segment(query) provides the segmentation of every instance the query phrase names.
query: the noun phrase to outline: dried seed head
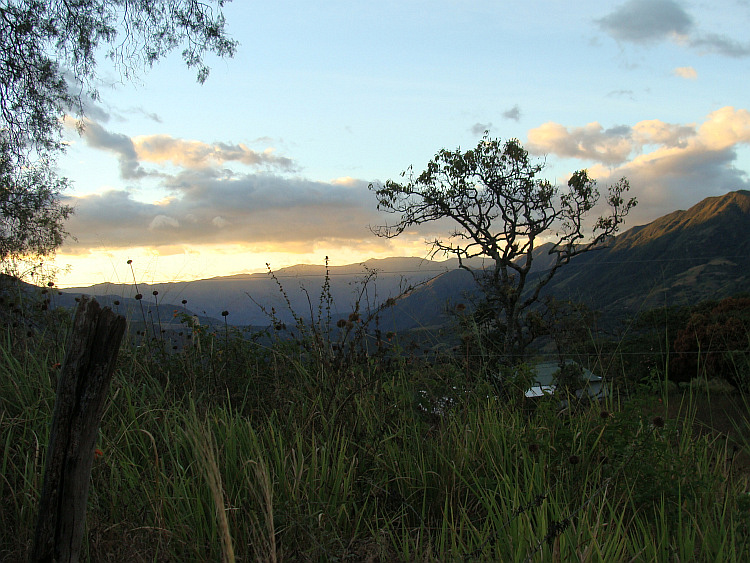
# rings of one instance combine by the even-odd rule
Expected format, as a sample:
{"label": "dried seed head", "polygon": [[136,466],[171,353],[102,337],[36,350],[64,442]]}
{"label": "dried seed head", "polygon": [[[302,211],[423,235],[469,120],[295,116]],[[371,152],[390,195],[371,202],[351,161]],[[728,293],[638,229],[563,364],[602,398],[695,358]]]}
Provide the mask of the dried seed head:
{"label": "dried seed head", "polygon": [[143,297],[143,295],[139,293],[137,294],[136,294],[134,298],[137,300],[141,300]]}
{"label": "dried seed head", "polygon": [[345,327],[347,323],[348,322],[344,319],[339,319],[337,322],[336,326],[341,329]]}
{"label": "dried seed head", "polygon": [[568,461],[571,465],[575,465],[579,463],[581,461],[580,460],[579,456],[575,455],[571,455],[570,457],[569,455]]}
{"label": "dried seed head", "polygon": [[660,416],[657,416],[652,419],[652,423],[654,427],[658,428],[662,428],[665,426],[665,422],[664,418]]}

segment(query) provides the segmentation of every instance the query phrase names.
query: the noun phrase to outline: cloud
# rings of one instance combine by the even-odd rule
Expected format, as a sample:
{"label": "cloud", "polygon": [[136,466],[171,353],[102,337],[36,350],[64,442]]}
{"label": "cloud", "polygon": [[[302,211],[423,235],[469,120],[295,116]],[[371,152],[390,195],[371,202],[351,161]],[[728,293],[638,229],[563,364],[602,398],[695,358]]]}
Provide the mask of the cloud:
{"label": "cloud", "polygon": [[476,122],[471,128],[471,133],[476,136],[484,135],[484,133],[492,129],[492,122],[486,123],[482,123]]}
{"label": "cloud", "polygon": [[684,148],[687,144],[688,139],[696,134],[695,125],[678,125],[666,123],[660,120],[645,120],[636,124],[632,129],[632,138],[634,142],[634,148],[651,144],[662,145],[668,147],[679,147]]}
{"label": "cloud", "polygon": [[510,120],[519,121],[520,119],[521,113],[520,109],[518,105],[514,105],[513,107],[503,112],[503,117]]}
{"label": "cloud", "polygon": [[673,74],[682,78],[693,80],[697,79],[698,76],[696,70],[692,67],[678,67],[673,70]]}
{"label": "cloud", "polygon": [[607,93],[607,97],[625,97],[631,99],[629,100],[634,100],[634,91],[627,89],[617,89],[619,90],[614,90]]}
{"label": "cloud", "polygon": [[217,216],[212,219],[212,224],[218,228],[223,228],[229,225],[229,222],[221,216]]}
{"label": "cloud", "polygon": [[382,222],[377,213],[375,202],[364,180],[352,180],[347,183],[329,183],[284,177],[268,173],[223,175],[211,169],[185,171],[166,182],[174,195],[154,203],[138,201],[127,190],[114,190],[98,194],[64,198],[66,204],[74,205],[76,212],[66,225],[70,232],[75,233],[78,243],[71,241],[63,248],[64,253],[84,253],[93,248],[111,248],[146,247],[160,249],[173,249],[191,245],[234,244],[292,248],[311,248],[321,241],[333,241],[342,245],[355,245],[372,238],[368,225]]}
{"label": "cloud", "polygon": [[341,177],[331,180],[332,185],[349,186],[355,186],[360,182],[354,178],[347,176]]}
{"label": "cloud", "polygon": [[137,179],[149,175],[140,165],[136,150],[131,138],[125,135],[117,133],[112,133],[105,129],[97,122],[89,120],[85,120],[83,129],[81,135],[84,140],[90,147],[114,153],[118,158],[120,170],[120,174],[123,179]]}
{"label": "cloud", "polygon": [[152,231],[156,230],[169,229],[176,229],[180,227],[179,221],[171,217],[164,215],[157,215],[151,222],[148,229]]}
{"label": "cloud", "polygon": [[134,114],[140,115],[156,123],[161,123],[163,122],[161,118],[157,113],[149,112],[143,108],[139,106],[140,107],[133,107],[126,110],[125,113]]}
{"label": "cloud", "polygon": [[629,0],[610,14],[595,21],[600,28],[618,40],[639,43],[649,43],[675,36],[684,36],[693,28],[693,20],[681,7],[678,3],[672,0]]}
{"label": "cloud", "polygon": [[595,25],[618,41],[640,44],[651,44],[665,40],[671,40],[706,53],[712,53],[737,58],[750,55],[750,44],[744,44],[722,34],[698,30],[692,17],[675,0],[629,0],[607,15],[594,21]]}
{"label": "cloud", "polygon": [[631,129],[625,125],[605,130],[597,121],[582,127],[574,128],[570,130],[560,124],[549,122],[529,131],[527,148],[532,152],[540,154],[553,153],[559,156],[583,159],[612,164],[617,164],[625,161],[633,149],[630,139]]}
{"label": "cloud", "polygon": [[746,44],[744,45],[736,41],[721,35],[710,33],[711,34],[698,35],[690,39],[690,45],[700,50],[715,53],[734,58],[740,58],[750,55],[750,45]]}
{"label": "cloud", "polygon": [[275,155],[273,149],[267,149],[262,152],[254,151],[243,144],[217,143],[209,144],[193,140],[177,139],[167,135],[136,136],[132,141],[138,156],[141,160],[161,164],[171,163],[176,166],[187,168],[200,168],[224,164],[232,161],[237,162],[250,166],[263,166],[289,171],[295,169],[291,159]]}
{"label": "cloud", "polygon": [[750,111],[743,109],[736,110],[732,107],[724,107],[709,114],[708,118],[701,126],[699,131],[700,139],[708,148],[722,150],[740,143],[750,143]]}
{"label": "cloud", "polygon": [[[139,179],[147,176],[164,177],[166,173],[143,169],[142,163],[147,162],[163,167],[170,165],[187,169],[201,169],[220,166],[230,162],[235,162],[248,166],[270,170],[292,171],[296,169],[292,159],[276,155],[272,147],[260,152],[252,150],[242,143],[236,144],[221,142],[210,144],[199,141],[178,139],[167,135],[155,135],[132,137],[123,134],[110,132],[97,122],[86,119],[81,134],[84,141],[88,146],[115,154],[119,162],[120,174],[123,179]],[[72,123],[65,122],[72,127]]]}
{"label": "cloud", "polygon": [[[529,139],[536,139],[547,152],[560,156],[576,158],[595,162],[588,167],[591,174],[603,182],[611,182],[627,176],[633,191],[640,201],[633,220],[647,221],[674,210],[675,206],[685,208],[710,195],[716,195],[740,189],[750,189],[750,180],[747,173],[735,166],[739,147],[750,145],[750,114],[748,110],[725,107],[708,114],[702,124],[671,124],[656,120],[647,120],[634,124],[626,134],[624,128],[618,128],[616,151],[607,151],[599,147],[607,147],[613,136],[600,127],[568,128],[552,122],[529,132]],[[616,154],[624,156],[620,161],[609,157]],[[587,141],[595,145],[592,149],[586,145]]]}
{"label": "cloud", "polygon": [[621,165],[647,145],[660,145],[664,147],[686,147],[690,138],[696,135],[695,126],[670,124],[659,120],[644,120],[631,127],[626,125],[617,126],[606,129],[596,121],[583,127],[568,128],[558,123],[549,122],[529,131],[527,146],[530,152],[538,154],[552,154],[563,157],[591,161],[607,165]]}

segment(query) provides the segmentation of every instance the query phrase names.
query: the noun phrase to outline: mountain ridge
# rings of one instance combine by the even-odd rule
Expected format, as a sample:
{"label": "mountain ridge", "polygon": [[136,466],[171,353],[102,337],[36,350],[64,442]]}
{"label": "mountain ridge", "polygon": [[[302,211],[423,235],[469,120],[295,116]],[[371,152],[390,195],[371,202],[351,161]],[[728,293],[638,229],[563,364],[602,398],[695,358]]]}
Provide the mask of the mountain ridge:
{"label": "mountain ridge", "polygon": [[[688,303],[711,297],[720,298],[750,288],[750,191],[740,190],[707,198],[686,210],[677,210],[647,224],[633,227],[616,236],[608,247],[580,255],[561,269],[545,289],[545,294],[582,301],[616,319],[632,314],[642,307]],[[390,297],[399,297],[393,317],[397,329],[432,326],[447,322],[446,304],[464,301],[474,288],[470,274],[458,268],[457,258],[440,261],[414,257],[390,257],[328,268],[334,316],[346,316],[351,312],[362,282],[370,272],[379,272],[364,295],[368,301],[361,308],[373,308]],[[285,301],[288,297],[296,314],[315,310],[326,274],[326,265],[299,264],[274,271],[275,280],[267,273],[242,274],[167,284],[138,284],[143,296],[158,290],[160,303],[188,301],[187,306],[208,316],[218,317],[223,309],[230,312],[229,321],[235,324],[263,325],[270,322],[268,312],[273,308],[279,320],[294,320]],[[93,286],[63,290],[74,293],[98,291],[130,297],[135,293],[132,285],[98,284]],[[535,272],[550,266],[545,255],[547,244],[536,250]],[[254,302],[264,305],[265,313]],[[280,291],[279,282],[287,297]]]}
{"label": "mountain ridge", "polygon": [[[707,198],[686,210],[679,210],[661,217],[645,225],[635,226],[614,237],[610,245],[578,256],[560,269],[542,293],[585,303],[601,313],[601,317],[615,321],[636,314],[640,309],[665,305],[684,305],[711,298],[722,298],[744,291],[750,291],[750,191],[742,190],[719,196]],[[453,271],[439,276],[443,280],[433,280],[429,287],[422,287],[398,302],[406,318],[413,317],[417,302],[424,307],[423,324],[429,326],[449,322],[450,314],[446,312],[445,303],[465,301],[477,291],[468,273]],[[430,300],[444,304],[442,309],[422,305]],[[451,291],[436,291],[440,287],[452,287]],[[543,245],[537,260],[544,258]],[[535,263],[534,272],[543,272]],[[400,328],[414,328],[405,323]]]}

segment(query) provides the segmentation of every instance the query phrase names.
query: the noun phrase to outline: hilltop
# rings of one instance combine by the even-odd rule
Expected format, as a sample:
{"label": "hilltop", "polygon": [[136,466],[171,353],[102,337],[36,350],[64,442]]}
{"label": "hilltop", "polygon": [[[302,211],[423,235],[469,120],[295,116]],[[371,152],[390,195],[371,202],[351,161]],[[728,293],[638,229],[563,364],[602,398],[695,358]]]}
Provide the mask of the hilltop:
{"label": "hilltop", "polygon": [[[547,294],[583,301],[609,319],[624,318],[644,308],[666,305],[690,304],[709,298],[718,299],[750,289],[750,191],[737,191],[703,200],[687,210],[675,211],[648,224],[634,227],[615,237],[608,247],[576,257],[560,271],[546,289]],[[328,269],[333,319],[348,315],[358,297],[363,308],[373,307],[391,297],[401,296],[386,320],[388,330],[443,326],[449,319],[445,313],[447,304],[464,301],[475,289],[471,275],[458,268],[457,259],[440,261],[409,257],[378,259]],[[316,314],[326,273],[325,265],[297,265],[274,272],[275,280],[267,273],[242,274],[195,281],[148,285],[139,283],[139,292],[153,305],[152,291],[159,291],[158,301],[170,310],[183,307],[208,318],[220,318],[221,310],[229,311],[228,322],[237,325],[268,326],[271,308],[285,322],[292,320],[286,300],[290,302],[294,311],[308,318]],[[137,293],[132,285],[99,284],[94,286],[65,289],[68,296],[83,293],[126,299]],[[537,248],[534,271],[538,274],[549,265],[548,245]],[[365,289],[361,284],[370,276]]]}

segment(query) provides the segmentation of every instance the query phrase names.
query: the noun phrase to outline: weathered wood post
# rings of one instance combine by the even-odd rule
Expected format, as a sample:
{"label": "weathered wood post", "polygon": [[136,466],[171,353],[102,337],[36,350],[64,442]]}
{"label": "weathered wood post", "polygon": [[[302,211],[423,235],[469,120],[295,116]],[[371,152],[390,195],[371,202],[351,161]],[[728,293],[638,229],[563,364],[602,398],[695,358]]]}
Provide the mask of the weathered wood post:
{"label": "weathered wood post", "polygon": [[95,444],[117,356],[126,325],[125,319],[108,308],[102,309],[95,299],[81,298],[74,318],[71,338],[59,376],[51,430],[31,561],[65,563],[78,561],[84,532],[85,516]]}

